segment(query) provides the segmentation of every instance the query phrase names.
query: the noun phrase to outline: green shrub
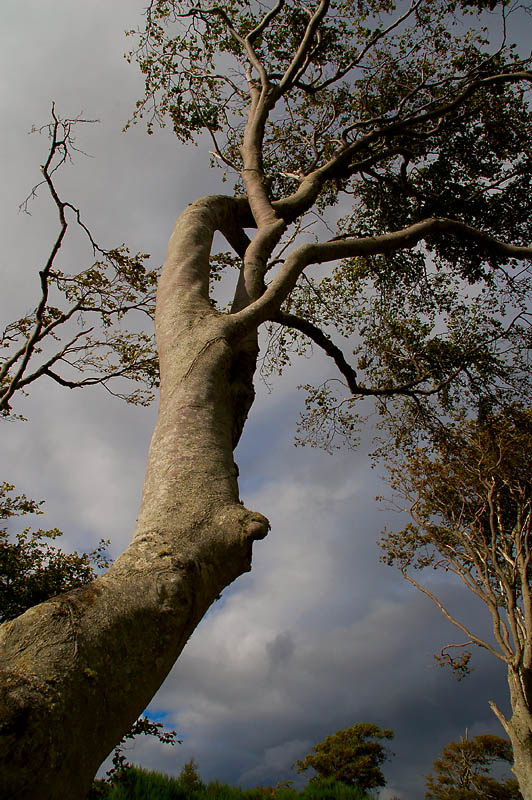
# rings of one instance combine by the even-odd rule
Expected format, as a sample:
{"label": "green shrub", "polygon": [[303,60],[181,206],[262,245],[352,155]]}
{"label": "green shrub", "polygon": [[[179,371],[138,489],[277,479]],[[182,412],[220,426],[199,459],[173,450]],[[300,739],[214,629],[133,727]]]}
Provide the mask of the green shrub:
{"label": "green shrub", "polygon": [[205,787],[197,771],[198,765],[194,758],[192,758],[185,763],[178,777],[178,779],[182,787],[186,790],[187,796],[194,792],[204,789]]}
{"label": "green shrub", "polygon": [[275,793],[275,800],[297,800],[299,797],[299,792],[295,789],[285,786],[278,789]]}
{"label": "green shrub", "polygon": [[120,775],[110,788],[107,800],[187,800],[189,795],[178,779],[170,777],[161,773],[149,771],[139,767],[131,766]]}
{"label": "green shrub", "polygon": [[357,787],[352,787],[332,779],[317,779],[312,781],[300,792],[287,786],[273,787],[259,787],[251,789],[243,789],[216,781],[206,785],[200,782],[194,784],[199,787],[192,789],[178,777],[171,777],[161,773],[147,770],[140,767],[131,766],[116,777],[112,784],[103,784],[101,788],[107,792],[94,796],[94,800],[101,798],[108,800],[369,800],[369,796]]}
{"label": "green shrub", "polygon": [[300,800],[367,800],[370,796],[357,786],[352,786],[332,778],[318,778],[309,782],[299,794]]}
{"label": "green shrub", "polygon": [[109,794],[111,788],[109,784],[106,780],[98,779],[94,779],[92,786],[87,795],[86,800],[108,800]]}
{"label": "green shrub", "polygon": [[201,791],[194,795],[194,800],[243,800],[243,793],[241,788],[222,783],[217,780],[212,782],[211,782]]}

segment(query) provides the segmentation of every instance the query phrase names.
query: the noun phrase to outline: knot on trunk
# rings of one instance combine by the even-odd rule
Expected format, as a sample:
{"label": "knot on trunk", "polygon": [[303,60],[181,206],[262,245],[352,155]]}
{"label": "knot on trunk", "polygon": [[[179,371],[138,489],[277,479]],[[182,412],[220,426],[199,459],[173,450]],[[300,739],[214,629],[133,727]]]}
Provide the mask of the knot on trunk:
{"label": "knot on trunk", "polygon": [[249,510],[242,505],[235,505],[233,506],[227,506],[217,514],[217,523],[223,528],[234,536],[236,534],[238,540],[242,543],[251,544],[253,541],[265,538],[270,528],[269,520],[259,512]]}
{"label": "knot on trunk", "polygon": [[268,519],[258,512],[248,512],[247,518],[245,524],[245,536],[252,541],[264,539],[267,535],[270,529],[270,525]]}

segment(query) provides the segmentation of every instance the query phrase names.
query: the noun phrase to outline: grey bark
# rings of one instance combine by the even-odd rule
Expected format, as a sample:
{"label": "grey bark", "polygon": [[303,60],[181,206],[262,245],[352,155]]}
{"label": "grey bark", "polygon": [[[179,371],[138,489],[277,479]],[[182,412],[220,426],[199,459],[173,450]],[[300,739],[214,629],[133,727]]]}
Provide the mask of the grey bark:
{"label": "grey bark", "polygon": [[253,398],[252,382],[257,346],[252,332],[231,325],[231,318],[213,311],[206,296],[210,242],[215,228],[224,226],[217,212],[222,205],[215,200],[188,208],[174,231],[160,284],[156,325],[161,368],[161,401],[149,455],[142,503],[132,543],[105,574],[89,585],[35,607],[0,628],[1,665],[0,688],[0,784],[2,797],[29,800],[58,800],[84,798],[97,768],[153,697],[201,618],[226,585],[251,567],[252,542],[267,535],[268,522],[262,515],[249,511],[240,503],[233,452]]}
{"label": "grey bark", "polygon": [[495,703],[489,702],[492,710],[499,720],[511,742],[514,759],[512,770],[518,782],[520,791],[524,800],[532,800],[532,718],[531,707],[532,670],[522,664],[508,666],[508,682],[512,715],[507,719]]}

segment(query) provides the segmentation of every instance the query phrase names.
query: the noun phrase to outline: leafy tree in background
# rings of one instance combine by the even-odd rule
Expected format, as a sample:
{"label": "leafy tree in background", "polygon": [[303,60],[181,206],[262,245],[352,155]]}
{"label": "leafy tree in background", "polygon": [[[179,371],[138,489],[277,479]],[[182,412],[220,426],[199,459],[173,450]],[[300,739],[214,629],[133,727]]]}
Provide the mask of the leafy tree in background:
{"label": "leafy tree in background", "polygon": [[204,785],[198,773],[198,764],[193,757],[185,763],[179,775],[179,780],[186,789],[191,792],[202,788]]}
{"label": "leafy tree in background", "polygon": [[101,787],[102,794],[91,793],[89,800],[96,800],[106,798],[110,800],[265,800],[266,798],[280,800],[370,800],[370,796],[355,787],[351,787],[339,782],[325,780],[310,783],[300,792],[286,786],[268,787],[260,787],[245,789],[215,781],[209,782],[206,786],[202,783],[192,790],[181,777],[175,777],[133,766],[117,781],[112,784]]}
{"label": "leafy tree in background", "polygon": [[[444,648],[439,659],[442,664],[448,663],[460,677],[469,671],[470,645],[481,646],[506,665],[512,713],[508,719],[493,701],[489,703],[511,741],[515,763],[514,770],[523,788],[523,774],[532,775],[532,416],[531,410],[514,407],[497,414],[484,410],[476,420],[461,420],[434,431],[430,441],[388,462],[391,485],[414,520],[398,533],[388,532],[381,541],[385,561],[396,566],[410,583],[425,593],[466,637],[466,642]],[[484,603],[491,619],[494,640],[487,640],[449,610],[430,587],[426,568],[444,570],[458,576],[469,590]]]}
{"label": "leafy tree in background", "polygon": [[380,740],[391,740],[394,735],[392,730],[382,729],[378,726],[370,723],[358,723],[350,728],[338,731],[313,747],[312,752],[303,759],[296,762],[298,772],[304,772],[311,767],[319,776],[310,780],[327,778],[364,790],[385,786],[386,782],[380,767],[389,758],[389,753]]}
{"label": "leafy tree in background", "polygon": [[[213,158],[236,183],[233,194],[193,199],[176,222],[158,287],[155,317],[159,371],[155,370],[150,338],[131,341],[116,331],[107,350],[107,320],[120,327],[122,308],[150,316],[154,275],[121,250],[101,251],[94,270],[64,277],[55,261],[69,218],[84,225],[76,208],[59,198],[54,171],[71,150],[71,121],[52,120],[50,153],[42,174],[59,212],[60,232],[53,252],[40,273],[40,298],[35,314],[6,328],[2,380],[8,394],[2,408],[9,415],[17,393],[42,376],[77,387],[78,352],[87,381],[107,384],[127,373],[153,387],[160,378],[159,415],[150,450],[142,502],[132,543],[103,576],[3,625],[0,634],[3,670],[0,754],[6,791],[14,795],[37,786],[42,800],[60,796],[83,797],[98,766],[156,692],[201,618],[226,585],[250,568],[253,541],[267,536],[268,520],[241,504],[233,455],[254,400],[259,330],[271,330],[272,340],[265,366],[282,370],[294,356],[316,346],[329,355],[336,379],[307,389],[308,397],[298,439],[331,448],[340,440],[353,441],[373,400],[384,414],[393,401],[407,426],[443,415],[466,399],[487,393],[500,407],[529,393],[527,305],[530,287],[532,136],[527,96],[532,78],[529,62],[506,39],[507,5],[494,5],[491,37],[482,28],[487,3],[415,0],[408,6],[384,0],[270,0],[227,0],[221,5],[172,0],[151,0],[133,54],[146,78],[146,94],[138,103],[136,119],[146,115],[149,129],[168,120],[182,143],[208,135]],[[92,332],[80,351],[69,326],[77,313],[102,324],[103,338]],[[215,286],[222,273],[226,287],[234,276],[231,307],[217,308]],[[212,253],[214,232],[225,237],[231,252]],[[64,323],[66,350],[52,346]],[[111,356],[107,368],[99,369],[103,352]],[[51,302],[56,290],[65,306]]]}
{"label": "leafy tree in background", "polygon": [[472,739],[463,738],[458,742],[451,742],[443,749],[441,758],[434,761],[434,775],[428,776],[426,781],[427,791],[425,795],[426,800],[523,800],[515,779],[498,780],[490,775],[494,765],[511,764],[513,759],[511,743],[507,740],[496,736],[485,734],[476,736]]}
{"label": "leafy tree in background", "polygon": [[[88,583],[96,577],[96,570],[107,566],[111,563],[104,553],[109,542],[102,540],[97,548],[89,553],[66,553],[49,543],[63,534],[57,529],[32,531],[28,528],[10,537],[6,528],[0,530],[0,621],[3,622],[14,618],[31,607],[61,593]],[[4,482],[0,486],[0,521],[28,513],[41,514],[40,503],[31,500],[25,495],[12,496],[14,486]]]}

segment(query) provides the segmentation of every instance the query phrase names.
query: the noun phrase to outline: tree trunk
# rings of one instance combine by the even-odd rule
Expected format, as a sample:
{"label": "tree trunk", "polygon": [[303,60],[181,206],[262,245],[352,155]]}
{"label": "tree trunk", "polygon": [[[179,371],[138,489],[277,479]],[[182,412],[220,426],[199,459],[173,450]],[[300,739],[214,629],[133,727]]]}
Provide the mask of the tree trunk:
{"label": "tree trunk", "polygon": [[532,800],[532,720],[530,698],[530,685],[532,676],[522,667],[515,669],[510,667],[508,671],[508,679],[512,712],[512,716],[507,722],[506,730],[512,744],[514,759],[513,771],[518,781],[520,790],[524,800]]}
{"label": "tree trunk", "polygon": [[508,665],[508,680],[512,715],[508,720],[494,702],[490,701],[490,706],[505,730],[511,742],[514,760],[512,770],[518,782],[520,791],[524,800],[532,800],[532,719],[530,697],[530,688],[532,684],[532,672],[521,664],[516,667]]}
{"label": "tree trunk", "polygon": [[[191,224],[177,224],[159,289],[157,331],[161,368],[161,396],[159,414],[150,449],[142,502],[133,541],[106,574],[88,585],[33,608],[0,628],[1,665],[0,710],[0,786],[3,797],[32,800],[84,799],[97,768],[147,705],[165,678],[194,629],[220,591],[251,566],[252,541],[265,537],[269,524],[262,515],[248,511],[239,500],[233,450],[253,398],[252,379],[256,356],[256,339],[248,333],[241,343],[229,335],[229,317],[217,313],[194,289],[190,276],[179,272],[183,246],[205,269],[205,229]],[[195,248],[190,235],[202,243]]]}

